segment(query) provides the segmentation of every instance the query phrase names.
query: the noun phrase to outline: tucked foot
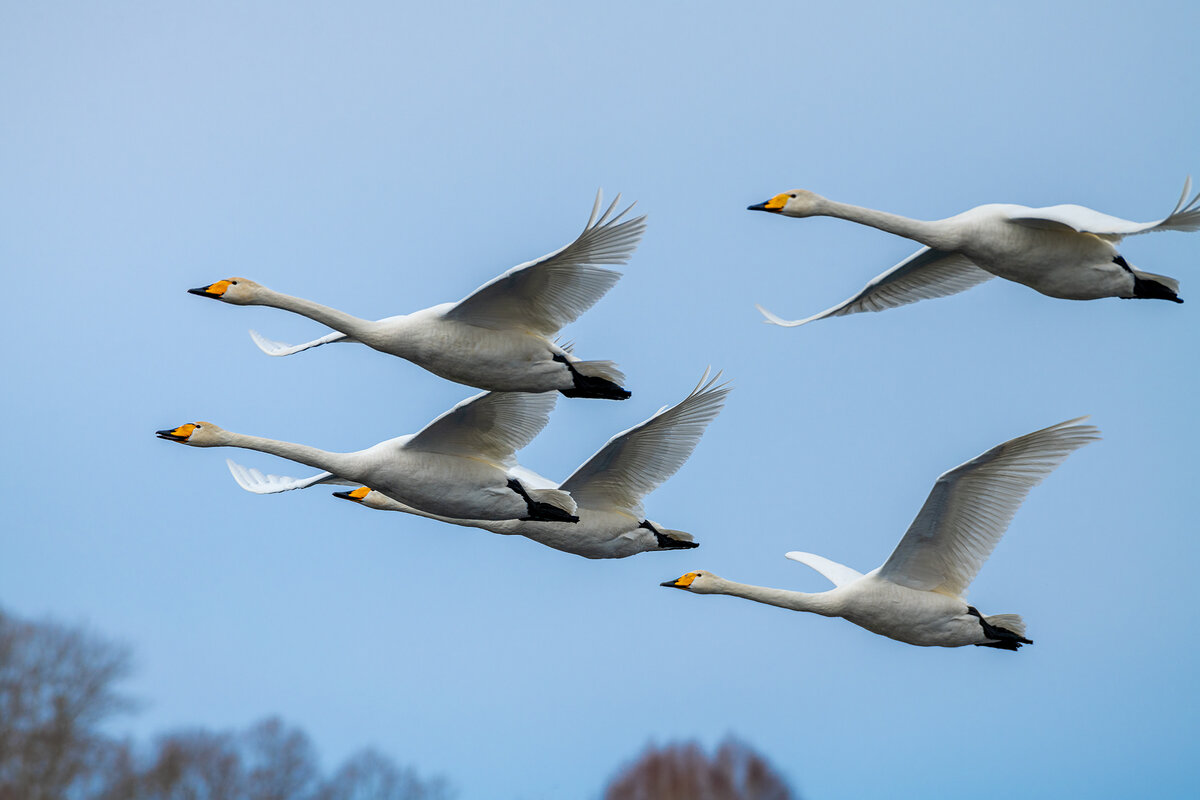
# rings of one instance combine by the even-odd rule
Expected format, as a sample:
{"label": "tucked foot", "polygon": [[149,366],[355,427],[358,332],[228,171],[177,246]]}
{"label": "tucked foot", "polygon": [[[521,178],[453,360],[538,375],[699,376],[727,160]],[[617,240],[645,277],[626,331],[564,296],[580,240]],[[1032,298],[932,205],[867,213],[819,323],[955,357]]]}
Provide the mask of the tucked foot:
{"label": "tucked foot", "polygon": [[689,539],[675,538],[671,534],[679,536],[688,536],[681,531],[661,530],[648,521],[644,521],[638,526],[650,531],[655,536],[658,547],[663,550],[686,549],[692,549],[698,547],[699,543]]}
{"label": "tucked foot", "polygon": [[978,643],[974,646],[982,646],[1013,651],[1017,650],[1024,644],[1033,644],[1033,642],[1020,634],[999,626],[990,624],[975,608],[968,606],[968,612],[979,619],[984,635],[993,641]]}
{"label": "tucked foot", "polygon": [[519,518],[523,521],[537,521],[577,523],[580,518],[553,504],[533,500],[520,482],[512,478],[508,482],[508,487],[521,496],[526,503],[528,516]]}
{"label": "tucked foot", "polygon": [[[585,374],[579,371],[574,364],[563,356],[555,356],[554,360],[564,364],[570,372],[574,384],[572,388],[558,390],[565,396],[575,398],[585,398],[623,400],[631,397],[631,392],[626,390],[617,383],[601,376]],[[602,362],[581,362],[595,364]]]}

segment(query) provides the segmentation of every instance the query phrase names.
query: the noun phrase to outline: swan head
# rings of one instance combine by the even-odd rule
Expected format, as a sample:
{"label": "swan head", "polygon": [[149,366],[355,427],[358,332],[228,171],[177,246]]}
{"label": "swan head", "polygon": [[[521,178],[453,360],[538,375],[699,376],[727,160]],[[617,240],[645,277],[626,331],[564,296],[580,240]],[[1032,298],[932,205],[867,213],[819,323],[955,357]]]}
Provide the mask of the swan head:
{"label": "swan head", "polygon": [[755,210],[795,217],[808,217],[822,214],[821,205],[823,198],[815,193],[805,190],[793,190],[789,192],[781,193],[764,202],[746,207],[750,210]]}
{"label": "swan head", "polygon": [[262,288],[259,284],[244,278],[236,277],[218,281],[209,285],[187,290],[189,293],[237,305],[248,305],[255,302],[257,291]]}
{"label": "swan head", "polygon": [[672,581],[667,581],[660,584],[661,586],[680,589],[695,593],[716,593],[720,579],[710,572],[701,570],[687,573]]}
{"label": "swan head", "polygon": [[409,508],[380,492],[364,485],[351,491],[339,492],[334,492],[332,496],[347,500],[371,509],[387,511],[409,511]]}
{"label": "swan head", "polygon": [[225,443],[223,439],[224,430],[209,422],[197,422],[185,424],[176,428],[156,431],[156,436],[161,439],[198,447],[207,447],[220,446]]}

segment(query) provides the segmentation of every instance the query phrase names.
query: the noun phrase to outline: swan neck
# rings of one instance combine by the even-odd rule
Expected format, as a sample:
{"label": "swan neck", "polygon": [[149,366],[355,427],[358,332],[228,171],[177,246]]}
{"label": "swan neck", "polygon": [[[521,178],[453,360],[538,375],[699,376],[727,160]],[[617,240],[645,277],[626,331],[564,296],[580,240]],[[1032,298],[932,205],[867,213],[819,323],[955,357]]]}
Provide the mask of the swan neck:
{"label": "swan neck", "polygon": [[370,321],[358,318],[341,311],[306,299],[284,294],[262,287],[254,304],[278,308],[304,316],[350,336],[357,336],[365,333],[374,324]]}
{"label": "swan neck", "polygon": [[812,612],[826,616],[837,616],[837,606],[829,600],[828,592],[814,594],[739,583],[722,579],[718,592],[792,610]]}
{"label": "swan neck", "polygon": [[346,454],[335,453],[304,445],[256,436],[240,434],[224,431],[225,445],[267,453],[335,474],[347,477],[347,463]]}
{"label": "swan neck", "polygon": [[823,199],[821,205],[822,214],[873,227],[877,229],[917,241],[936,249],[952,249],[942,225],[937,222],[917,220],[878,210]]}

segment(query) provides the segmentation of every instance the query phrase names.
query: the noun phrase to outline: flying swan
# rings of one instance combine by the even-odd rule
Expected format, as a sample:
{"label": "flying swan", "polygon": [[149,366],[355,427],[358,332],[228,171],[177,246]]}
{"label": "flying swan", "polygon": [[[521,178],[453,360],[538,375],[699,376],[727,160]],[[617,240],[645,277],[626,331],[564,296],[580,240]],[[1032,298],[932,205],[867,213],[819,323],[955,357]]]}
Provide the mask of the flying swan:
{"label": "flying swan", "polygon": [[347,479],[377,487],[427,513],[459,518],[497,520],[525,519],[554,521],[566,524],[577,522],[575,504],[567,491],[527,486],[516,472],[515,452],[525,446],[545,427],[557,396],[552,393],[490,393],[483,393],[462,402],[432,421],[421,432],[388,440],[361,451],[346,453],[329,452],[308,446],[230,432],[208,422],[198,422],[156,432],[160,438],[197,447],[236,447],[264,452],[330,472]]}
{"label": "flying swan", "polygon": [[984,616],[965,600],[966,589],[1003,534],[1026,495],[1075,450],[1100,437],[1095,426],[1075,424],[1087,418],[1081,417],[1006,442],[940,476],[921,510],[888,560],[879,568],[865,575],[818,555],[791,551],[785,556],[817,570],[835,585],[835,589],[813,594],[735,583],[705,571],[691,572],[661,585],[700,594],[728,594],[784,608],[843,618],[872,632],[912,645],[951,647],[974,645],[1014,650],[1027,643],[1023,618],[1014,614]]}
{"label": "flying swan", "polygon": [[1072,204],[1038,208],[1009,204],[982,205],[952,217],[935,221],[922,221],[833,201],[804,190],[782,193],[749,209],[795,217],[831,216],[863,224],[918,241],[926,247],[870,281],[858,294],[831,308],[807,318],[788,321],[757,305],[767,322],[789,328],[828,317],[888,309],[923,300],[957,294],[997,276],[1021,283],[1052,297],[1081,300],[1109,297],[1170,300],[1179,303],[1177,280],[1135,269],[1118,253],[1116,246],[1125,236],[1161,230],[1196,231],[1200,226],[1200,194],[1187,199],[1192,189],[1190,176],[1172,213],[1159,221],[1142,223],[1129,221]]}
{"label": "flying swan", "polygon": [[[698,547],[690,533],[669,529],[645,518],[641,499],[672,476],[690,456],[709,423],[717,416],[730,389],[727,384],[717,385],[719,375],[709,379],[707,370],[700,383],[686,398],[627,431],[616,435],[560,485],[521,467],[515,472],[526,486],[569,491],[577,505],[578,524],[549,521],[497,521],[458,519],[422,511],[365,486],[348,492],[334,492],[335,496],[378,510],[398,511],[506,535],[521,535],[552,548],[588,558],[621,558],[647,551],[684,549]],[[255,493],[268,494],[347,481],[327,471],[304,479],[271,475],[227,461],[231,473],[242,488]]]}
{"label": "flying swan", "polygon": [[298,313],[336,330],[308,343],[293,346],[269,340],[252,330],[250,335],[262,351],[273,356],[284,356],[333,342],[360,342],[382,352],[404,358],[450,381],[492,391],[542,392],[556,390],[569,397],[627,399],[631,394],[620,386],[625,378],[612,361],[582,361],[551,340],[562,329],[598,301],[618,280],[621,273],[598,266],[626,264],[645,231],[645,216],[621,222],[632,206],[611,217],[621,195],[600,215],[601,196],[598,192],[589,222],[576,240],[555,252],[508,270],[457,303],[441,304],[410,314],[369,321],[311,301],[279,293],[244,278],[229,278],[188,292],[237,305],[263,305]]}

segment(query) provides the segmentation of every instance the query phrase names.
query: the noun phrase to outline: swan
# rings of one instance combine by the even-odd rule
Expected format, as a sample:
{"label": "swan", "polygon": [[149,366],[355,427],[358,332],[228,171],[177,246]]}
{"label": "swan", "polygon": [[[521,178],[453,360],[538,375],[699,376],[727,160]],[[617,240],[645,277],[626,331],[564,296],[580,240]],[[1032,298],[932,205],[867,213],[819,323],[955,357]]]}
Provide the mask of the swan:
{"label": "swan", "polygon": [[[593,559],[621,558],[647,551],[686,549],[698,546],[689,533],[666,528],[645,517],[641,499],[674,474],[690,456],[709,423],[717,416],[731,387],[717,384],[719,374],[709,380],[708,371],[690,395],[672,407],[664,407],[649,419],[611,438],[602,448],[560,485],[521,467],[513,472],[528,487],[569,491],[577,504],[577,525],[551,521],[458,519],[422,511],[377,490],[364,486],[349,492],[334,492],[335,496],[378,510],[398,511],[506,535],[521,535],[558,550]],[[332,483],[349,483],[344,478],[327,471],[304,479],[269,475],[227,460],[231,473],[242,488],[255,493],[268,494]]]}
{"label": "swan", "polygon": [[514,471],[517,465],[513,454],[531,441],[545,427],[557,396],[551,393],[536,394],[485,392],[461,402],[416,433],[391,439],[357,452],[335,453],[297,444],[230,432],[208,422],[189,423],[173,429],[155,432],[161,438],[197,447],[237,447],[263,452],[328,471],[356,482],[369,484],[428,513],[471,519],[506,520],[513,519],[550,520],[567,524],[578,522],[575,503],[565,489],[528,487]]}
{"label": "swan", "polygon": [[834,589],[814,594],[735,583],[706,571],[691,572],[660,585],[700,594],[727,594],[794,610],[844,618],[875,633],[912,645],[952,647],[974,645],[1014,650],[1027,643],[1023,618],[1014,614],[984,616],[965,600],[966,589],[996,545],[1028,493],[1075,450],[1100,437],[1095,426],[1079,424],[1086,416],[1012,439],[941,475],[911,526],[884,565],[864,575],[851,568],[807,552],[788,552],[786,557],[815,569],[835,585]]}
{"label": "swan", "polygon": [[1200,193],[1187,200],[1192,186],[1190,176],[1173,211],[1161,220],[1143,223],[1128,221],[1073,204],[1038,208],[1009,204],[982,205],[944,220],[922,221],[833,201],[802,189],[780,194],[747,209],[796,217],[831,216],[853,221],[918,241],[926,247],[870,281],[856,296],[805,319],[787,321],[759,305],[758,309],[770,324],[792,327],[828,317],[889,309],[921,300],[957,294],[997,276],[1023,284],[1052,297],[1081,300],[1109,297],[1169,300],[1180,304],[1177,280],[1135,269],[1117,252],[1116,245],[1125,236],[1161,230],[1196,231],[1200,226]]}
{"label": "swan", "polygon": [[588,224],[573,242],[543,257],[508,270],[457,303],[442,304],[409,314],[370,322],[311,301],[279,293],[243,277],[224,279],[188,292],[235,305],[263,305],[294,312],[333,328],[334,332],[307,343],[293,346],[272,341],[251,330],[251,338],[266,354],[280,357],[333,342],[360,342],[382,352],[404,358],[448,380],[486,390],[536,392],[556,390],[569,397],[627,399],[631,394],[621,386],[624,376],[612,361],[582,361],[551,340],[557,332],[597,302],[617,281],[621,273],[596,266],[626,264],[645,231],[645,216],[621,222],[632,206],[611,217],[621,195],[600,216],[601,196],[598,192]]}

